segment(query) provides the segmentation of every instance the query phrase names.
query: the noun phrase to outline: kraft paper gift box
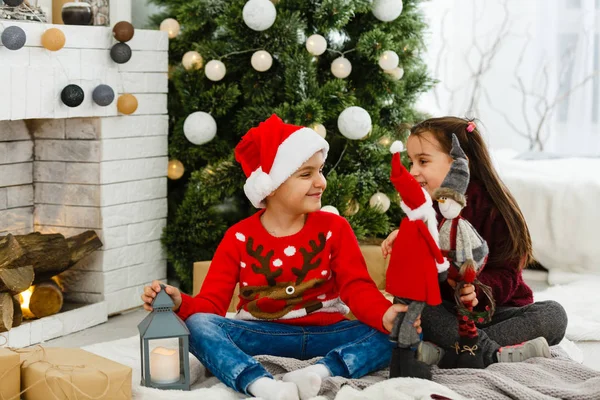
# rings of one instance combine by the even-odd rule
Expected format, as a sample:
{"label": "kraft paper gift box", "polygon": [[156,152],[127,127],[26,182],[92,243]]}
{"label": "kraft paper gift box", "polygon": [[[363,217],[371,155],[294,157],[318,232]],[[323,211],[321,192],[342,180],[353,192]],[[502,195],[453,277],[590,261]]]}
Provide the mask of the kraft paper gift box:
{"label": "kraft paper gift box", "polygon": [[21,390],[26,390],[23,396],[23,400],[79,400],[83,399],[106,400],[129,400],[132,396],[132,369],[126,366],[80,349],[62,348],[43,348],[39,346],[21,354]]}
{"label": "kraft paper gift box", "polygon": [[20,358],[19,354],[8,349],[0,348],[0,399],[5,399],[7,400],[12,399],[17,400],[20,389]]}

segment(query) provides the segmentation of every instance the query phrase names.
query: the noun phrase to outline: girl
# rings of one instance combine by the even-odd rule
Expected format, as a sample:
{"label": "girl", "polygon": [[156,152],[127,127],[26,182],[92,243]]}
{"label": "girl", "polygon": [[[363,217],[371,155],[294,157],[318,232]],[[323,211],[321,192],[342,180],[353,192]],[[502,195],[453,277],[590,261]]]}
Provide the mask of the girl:
{"label": "girl", "polygon": [[[443,117],[425,120],[412,128],[407,143],[407,151],[410,162],[410,172],[431,195],[439,188],[451,167],[452,133],[456,135],[467,157],[471,179],[466,191],[467,204],[461,214],[488,243],[489,255],[487,263],[478,277],[481,282],[491,287],[497,308],[491,323],[477,326],[485,365],[497,362],[521,361],[532,357],[549,356],[548,344],[553,345],[558,344],[564,336],[567,324],[567,317],[562,305],[552,301],[533,303],[533,293],[522,279],[522,270],[533,261],[531,240],[525,220],[516,202],[495,171],[483,139],[474,122],[454,117]],[[426,307],[421,315],[424,339],[437,344],[447,351],[459,351],[453,346],[458,340],[456,315],[454,310],[453,289],[456,283],[448,279],[441,287],[444,302],[438,307]],[[429,346],[429,350],[423,349],[417,354],[422,360],[432,364],[440,361],[444,351]],[[466,286],[461,293],[461,301],[478,305],[477,294],[473,286]],[[382,244],[382,252],[385,258],[390,252],[398,231],[393,231]],[[522,343],[515,346],[508,346],[515,343]]]}
{"label": "girl", "polygon": [[[326,180],[321,171],[330,145],[313,130],[285,124],[275,115],[246,134],[234,151],[247,177],[244,191],[254,206],[263,210],[231,227],[226,233],[216,252],[200,293],[193,298],[170,286],[165,290],[173,299],[178,316],[185,320],[191,334],[190,351],[224,383],[237,391],[267,399],[308,399],[318,394],[322,379],[330,376],[359,377],[388,365],[393,345],[387,336],[398,313],[407,311],[405,305],[393,305],[383,296],[369,276],[355,236],[346,220],[334,214],[319,211]],[[282,382],[276,380],[251,356],[265,354],[302,359],[324,356],[317,364],[285,375]],[[237,282],[240,286],[240,302],[235,320],[224,318]],[[160,289],[159,282],[145,288],[142,296],[146,310]],[[344,318],[349,308],[360,321],[350,321]],[[414,323],[420,333],[420,320]]]}

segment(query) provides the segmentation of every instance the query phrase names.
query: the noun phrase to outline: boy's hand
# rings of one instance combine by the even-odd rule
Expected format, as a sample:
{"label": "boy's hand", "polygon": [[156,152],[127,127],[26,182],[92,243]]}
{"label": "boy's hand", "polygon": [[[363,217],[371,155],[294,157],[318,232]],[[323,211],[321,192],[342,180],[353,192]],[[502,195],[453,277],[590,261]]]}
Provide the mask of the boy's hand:
{"label": "boy's hand", "polygon": [[[461,294],[460,299],[463,304],[470,302],[473,307],[476,307],[478,304],[478,300],[475,291],[475,287],[471,284],[466,284],[461,290]],[[456,288],[456,283],[454,280],[448,279],[447,282],[453,289]]]}
{"label": "boy's hand", "polygon": [[[146,286],[141,297],[144,303],[143,308],[148,311],[152,311],[152,307],[151,305],[153,300],[160,291],[161,289],[161,283],[155,279],[150,286]],[[173,311],[177,311],[181,305],[182,299],[181,292],[175,287],[169,285],[165,285],[166,287],[165,292],[170,296],[174,303]]]}
{"label": "boy's hand", "polygon": [[393,231],[392,231],[386,239],[382,242],[381,247],[383,257],[386,258],[392,251],[393,244],[398,234],[399,230],[397,229]]}
{"label": "boy's hand", "polygon": [[[391,332],[395,320],[398,313],[402,312],[406,312],[409,306],[402,304],[392,304],[389,308],[385,313],[383,317],[383,325],[385,329],[389,332]],[[422,332],[420,316],[419,316],[413,325],[417,330],[419,334]]]}

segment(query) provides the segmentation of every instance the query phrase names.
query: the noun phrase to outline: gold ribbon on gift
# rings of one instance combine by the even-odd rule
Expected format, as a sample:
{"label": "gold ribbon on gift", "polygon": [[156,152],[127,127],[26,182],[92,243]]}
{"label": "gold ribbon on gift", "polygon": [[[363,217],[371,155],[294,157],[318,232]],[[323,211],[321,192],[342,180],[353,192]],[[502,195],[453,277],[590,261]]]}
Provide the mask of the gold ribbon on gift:
{"label": "gold ribbon on gift", "polygon": [[18,400],[20,396],[44,381],[55,400],[61,400],[54,392],[48,382],[48,372],[54,370],[68,372],[74,372],[78,370],[93,369],[97,372],[105,377],[107,381],[106,387],[104,391],[101,395],[93,397],[84,392],[78,387],[67,379],[63,377],[58,378],[74,389],[78,393],[85,398],[91,400],[98,400],[104,397],[108,392],[110,388],[110,377],[104,372],[96,368],[83,365],[66,365],[54,364],[44,360],[46,356],[45,350],[42,346],[38,345],[31,350],[27,349],[19,349],[7,347],[10,350],[19,354],[26,354],[30,353],[34,354],[38,353],[42,353],[42,358],[31,362],[28,360],[23,361],[6,371],[4,373],[0,378],[0,382],[5,375],[12,371],[16,367],[25,368],[38,363],[48,364],[50,366],[45,372],[45,376],[24,389],[19,394],[7,399],[0,391],[0,400]]}

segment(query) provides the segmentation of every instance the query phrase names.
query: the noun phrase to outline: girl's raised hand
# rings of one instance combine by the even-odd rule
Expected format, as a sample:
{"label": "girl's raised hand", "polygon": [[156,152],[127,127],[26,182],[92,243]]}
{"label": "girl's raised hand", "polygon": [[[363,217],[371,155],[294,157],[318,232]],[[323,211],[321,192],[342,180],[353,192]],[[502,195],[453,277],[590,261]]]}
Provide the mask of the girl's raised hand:
{"label": "girl's raised hand", "polygon": [[386,258],[392,251],[394,241],[395,241],[399,231],[398,228],[390,233],[386,239],[382,242],[381,247],[383,257]]}

